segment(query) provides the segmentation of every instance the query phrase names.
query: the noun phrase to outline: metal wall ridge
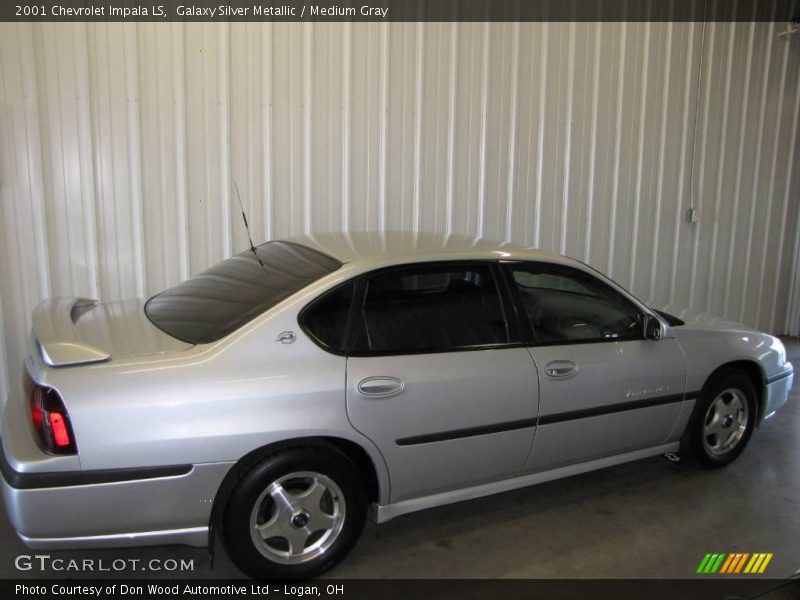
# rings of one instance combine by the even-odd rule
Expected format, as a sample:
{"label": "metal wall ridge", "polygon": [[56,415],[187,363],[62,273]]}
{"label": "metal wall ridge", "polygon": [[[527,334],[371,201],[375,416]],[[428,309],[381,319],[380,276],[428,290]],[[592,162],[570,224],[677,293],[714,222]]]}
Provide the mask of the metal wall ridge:
{"label": "metal wall ridge", "polygon": [[[377,229],[423,230],[482,235],[572,255],[606,272],[645,301],[710,311],[777,334],[800,334],[800,197],[797,129],[800,110],[800,35],[779,37],[783,23],[657,22],[552,23],[0,23],[0,180],[2,268],[0,272],[0,394],[17,382],[33,307],[45,296],[74,295],[112,299],[153,294],[247,246],[233,188],[236,181],[257,241],[310,231]],[[689,207],[699,210],[699,222],[685,220]]]}

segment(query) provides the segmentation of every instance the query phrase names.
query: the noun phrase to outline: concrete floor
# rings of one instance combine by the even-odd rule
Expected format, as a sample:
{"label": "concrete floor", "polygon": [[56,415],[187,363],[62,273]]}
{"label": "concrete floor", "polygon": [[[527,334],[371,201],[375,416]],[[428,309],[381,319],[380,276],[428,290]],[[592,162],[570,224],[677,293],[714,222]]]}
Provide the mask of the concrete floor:
{"label": "concrete floor", "polygon": [[[757,430],[742,457],[725,469],[710,472],[690,465],[674,465],[659,457],[487,498],[405,516],[380,526],[368,523],[361,540],[349,557],[328,576],[343,578],[691,578],[706,552],[774,552],[767,574],[772,577],[788,577],[800,570],[800,384],[796,384],[789,404]],[[178,547],[70,552],[39,552],[53,557],[103,560],[109,566],[114,559],[194,559],[194,571],[184,577],[242,577],[220,549],[212,572],[206,550]],[[17,540],[4,515],[0,524],[0,577],[104,577],[107,573],[67,573],[15,570],[14,557],[32,553]],[[789,357],[800,367],[800,342],[786,340]],[[173,577],[181,575],[149,572],[148,577]],[[139,572],[124,571],[115,575],[144,576]]]}

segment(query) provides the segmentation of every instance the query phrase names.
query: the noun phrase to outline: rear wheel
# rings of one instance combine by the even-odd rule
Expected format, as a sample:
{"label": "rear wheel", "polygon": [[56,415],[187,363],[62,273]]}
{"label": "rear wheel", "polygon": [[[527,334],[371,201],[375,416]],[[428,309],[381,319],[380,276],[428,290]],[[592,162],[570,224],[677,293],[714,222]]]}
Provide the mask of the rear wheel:
{"label": "rear wheel", "polygon": [[734,460],[744,449],[752,433],[756,415],[756,392],[753,384],[749,377],[741,373],[731,371],[722,374],[706,385],[698,401],[688,435],[691,455],[702,465],[712,468],[725,466]]}
{"label": "rear wheel", "polygon": [[225,507],[221,524],[223,542],[231,559],[246,575],[261,579],[277,578],[304,579],[317,576],[333,566],[346,555],[358,539],[364,524],[366,512],[365,493],[356,468],[349,459],[334,448],[310,446],[281,451],[267,456],[245,471],[233,487]]}

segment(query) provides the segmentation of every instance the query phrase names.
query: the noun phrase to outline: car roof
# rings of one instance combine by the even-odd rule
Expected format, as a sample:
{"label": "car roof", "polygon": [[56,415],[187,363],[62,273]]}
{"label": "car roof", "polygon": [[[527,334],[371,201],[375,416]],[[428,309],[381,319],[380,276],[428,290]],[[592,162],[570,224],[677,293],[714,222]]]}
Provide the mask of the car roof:
{"label": "car roof", "polygon": [[453,234],[391,231],[379,232],[358,231],[354,232],[333,232],[306,234],[280,240],[306,246],[328,255],[343,263],[353,263],[363,267],[369,267],[417,261],[475,259],[544,260],[549,262],[570,263],[574,261],[558,255],[505,242],[500,242],[478,237]]}

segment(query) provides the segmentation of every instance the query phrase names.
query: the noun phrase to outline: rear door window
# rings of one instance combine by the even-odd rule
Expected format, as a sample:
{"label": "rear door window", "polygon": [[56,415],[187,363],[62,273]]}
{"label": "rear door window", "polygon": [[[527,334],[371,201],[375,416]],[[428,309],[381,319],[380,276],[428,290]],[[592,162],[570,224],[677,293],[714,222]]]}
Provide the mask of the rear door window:
{"label": "rear door window", "polygon": [[389,354],[440,352],[482,348],[509,343],[509,335],[499,291],[491,266],[487,264],[450,264],[446,265],[419,265],[386,271],[367,277],[363,308],[355,315],[353,353],[361,355],[374,353]]}

